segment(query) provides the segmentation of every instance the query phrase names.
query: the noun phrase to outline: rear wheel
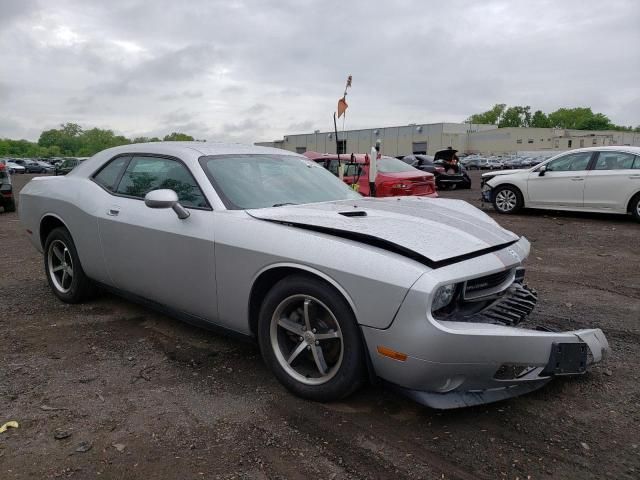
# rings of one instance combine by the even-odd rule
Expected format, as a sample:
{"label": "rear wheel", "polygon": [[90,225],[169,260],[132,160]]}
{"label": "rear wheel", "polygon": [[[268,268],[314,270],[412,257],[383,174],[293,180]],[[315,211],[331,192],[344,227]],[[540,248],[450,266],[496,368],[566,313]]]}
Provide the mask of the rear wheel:
{"label": "rear wheel", "polygon": [[498,186],[493,194],[493,204],[496,211],[503,214],[511,214],[516,212],[522,208],[524,203],[522,195],[519,189],[511,185]]}
{"label": "rear wheel", "polygon": [[4,209],[5,212],[15,212],[16,209],[15,202],[12,198],[9,202],[5,204]]}
{"label": "rear wheel", "polygon": [[46,276],[51,289],[58,298],[67,303],[79,303],[89,298],[95,291],[95,286],[85,274],[79,259],[72,237],[66,228],[59,227],[52,230],[47,237],[44,250],[44,259]]}
{"label": "rear wheel", "polygon": [[342,398],[355,391],[365,380],[364,348],[353,313],[344,298],[330,286],[320,280],[304,275],[293,275],[278,282],[266,296],[261,308],[258,329],[258,338],[263,358],[278,380],[289,390],[299,396],[317,401],[330,401]]}

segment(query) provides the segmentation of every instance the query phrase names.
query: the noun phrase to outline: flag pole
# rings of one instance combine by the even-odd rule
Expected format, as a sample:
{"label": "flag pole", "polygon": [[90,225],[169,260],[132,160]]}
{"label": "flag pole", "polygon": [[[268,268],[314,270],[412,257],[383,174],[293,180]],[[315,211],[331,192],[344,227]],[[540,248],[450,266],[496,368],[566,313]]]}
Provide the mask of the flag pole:
{"label": "flag pole", "polygon": [[336,114],[335,111],[333,116],[334,124],[334,132],[336,139],[335,138],[336,144],[336,151],[338,159],[338,175],[340,180],[343,180],[344,174],[344,169],[341,160],[340,156],[339,147],[338,133],[337,124]]}

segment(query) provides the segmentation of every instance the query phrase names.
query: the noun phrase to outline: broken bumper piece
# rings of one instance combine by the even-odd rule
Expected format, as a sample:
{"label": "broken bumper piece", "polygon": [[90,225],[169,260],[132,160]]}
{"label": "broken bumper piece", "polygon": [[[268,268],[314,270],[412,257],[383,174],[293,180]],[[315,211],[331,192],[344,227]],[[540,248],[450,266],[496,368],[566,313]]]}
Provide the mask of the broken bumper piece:
{"label": "broken bumper piece", "polygon": [[608,342],[600,329],[591,329],[572,332],[582,341],[565,343],[552,342],[550,355],[547,364],[543,367],[504,364],[499,367],[494,376],[494,380],[505,381],[508,385],[482,389],[461,391],[457,390],[442,393],[438,392],[421,391],[404,388],[394,385],[395,389],[417,402],[435,409],[453,409],[491,403],[511,398],[532,392],[544,386],[555,376],[581,375],[585,373],[590,365],[600,362],[609,349]]}

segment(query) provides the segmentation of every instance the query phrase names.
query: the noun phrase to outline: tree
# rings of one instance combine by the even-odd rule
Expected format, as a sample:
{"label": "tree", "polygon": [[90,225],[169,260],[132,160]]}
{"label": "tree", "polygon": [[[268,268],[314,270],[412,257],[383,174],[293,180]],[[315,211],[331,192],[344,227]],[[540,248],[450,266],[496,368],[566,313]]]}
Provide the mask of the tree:
{"label": "tree", "polygon": [[536,128],[546,128],[550,127],[550,123],[548,118],[546,114],[540,110],[534,112],[532,117],[530,126]]}
{"label": "tree", "polygon": [[531,121],[530,106],[523,107],[521,106],[513,106],[504,111],[499,121],[498,126],[501,127],[526,127],[530,126]]}
{"label": "tree", "polygon": [[506,104],[497,104],[491,109],[482,113],[472,115],[464,121],[465,123],[486,124],[492,124],[497,125],[503,113],[506,108]]}
{"label": "tree", "polygon": [[156,142],[160,142],[161,140],[157,137],[148,137],[142,136],[140,137],[136,137],[130,141],[132,142],[130,143],[143,143]]}
{"label": "tree", "polygon": [[81,127],[79,125],[72,123],[60,124],[60,129],[53,129],[42,132],[38,141],[38,145],[45,147],[56,145],[60,148],[63,155],[75,155],[80,147],[80,136],[83,132]]}
{"label": "tree", "polygon": [[548,116],[551,126],[558,128],[588,130],[602,130],[611,129],[614,127],[607,116],[601,113],[594,114],[590,108],[586,107],[577,107],[575,108],[561,108],[549,114]]}
{"label": "tree", "polygon": [[171,134],[165,136],[163,140],[166,141],[194,141],[194,137],[191,136],[183,133],[176,132],[172,132]]}

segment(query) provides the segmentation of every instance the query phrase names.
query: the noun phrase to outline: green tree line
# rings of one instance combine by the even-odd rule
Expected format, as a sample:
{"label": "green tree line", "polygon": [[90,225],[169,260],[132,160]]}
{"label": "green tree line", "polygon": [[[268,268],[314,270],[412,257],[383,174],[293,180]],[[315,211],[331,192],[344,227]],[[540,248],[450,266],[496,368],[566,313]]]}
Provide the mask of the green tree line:
{"label": "green tree line", "polygon": [[48,158],[65,156],[78,157],[87,157],[107,148],[128,144],[165,141],[194,141],[193,136],[178,132],[172,132],[161,139],[157,137],[138,137],[130,139],[120,135],[116,135],[112,130],[95,128],[85,130],[80,125],[73,123],[60,124],[60,128],[47,130],[42,132],[37,142],[31,142],[27,140],[17,140],[0,138],[0,157]]}
{"label": "green tree line", "polygon": [[517,127],[554,128],[588,130],[611,130],[640,132],[640,125],[634,128],[630,126],[621,126],[613,124],[607,116],[601,113],[594,113],[590,107],[561,108],[548,114],[538,109],[532,113],[530,106],[508,106],[504,104],[496,104],[488,111],[471,115],[464,121],[468,123],[491,124],[501,127]]}

